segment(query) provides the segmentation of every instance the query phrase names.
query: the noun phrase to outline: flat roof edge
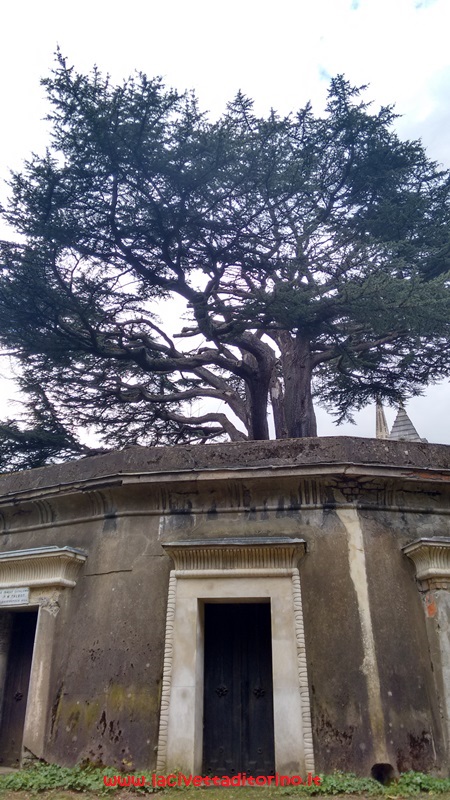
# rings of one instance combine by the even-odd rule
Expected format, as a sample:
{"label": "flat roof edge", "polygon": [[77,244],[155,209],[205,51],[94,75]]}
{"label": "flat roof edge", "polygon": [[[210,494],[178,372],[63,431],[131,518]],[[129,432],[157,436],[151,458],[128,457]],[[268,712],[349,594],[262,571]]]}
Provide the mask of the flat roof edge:
{"label": "flat roof edge", "polygon": [[157,485],[209,481],[213,480],[220,481],[229,480],[233,477],[239,480],[271,478],[275,472],[280,477],[291,477],[319,479],[349,477],[360,478],[385,478],[410,481],[450,484],[450,469],[411,465],[402,466],[387,464],[356,462],[323,462],[304,464],[274,464],[228,467],[197,467],[173,470],[126,471],[64,482],[47,484],[2,493],[0,484],[0,505],[43,496],[60,496],[77,492],[86,492],[125,486],[149,484]]}

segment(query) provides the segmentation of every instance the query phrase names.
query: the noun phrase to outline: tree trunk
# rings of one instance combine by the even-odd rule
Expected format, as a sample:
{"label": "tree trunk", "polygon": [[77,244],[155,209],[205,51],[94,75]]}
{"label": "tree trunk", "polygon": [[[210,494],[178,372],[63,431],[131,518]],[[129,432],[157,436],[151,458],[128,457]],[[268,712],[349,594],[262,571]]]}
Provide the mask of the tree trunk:
{"label": "tree trunk", "polygon": [[[276,362],[276,355],[273,349],[265,343],[256,335],[247,334],[245,340],[245,346],[240,345],[243,362],[252,369],[253,374],[245,379],[245,401],[247,413],[248,440],[269,440],[268,412],[269,390]],[[249,352],[248,344],[252,344],[253,352]]]}
{"label": "tree trunk", "polygon": [[247,381],[246,388],[247,402],[249,411],[248,416],[249,420],[248,431],[248,438],[251,440],[265,440],[269,439],[269,431],[267,415],[268,395],[268,380],[264,379],[266,376],[261,376],[259,380]]}
{"label": "tree trunk", "polygon": [[273,370],[270,386],[270,394],[275,432],[275,439],[283,439],[288,438],[287,425],[286,423],[285,412],[284,393],[282,384],[280,380],[277,376],[275,370]]}
{"label": "tree trunk", "polygon": [[284,377],[284,417],[286,422],[287,436],[291,438],[313,437],[317,436],[317,429],[311,389],[312,371],[310,344],[309,340],[299,334],[293,336],[287,332],[283,331],[277,334],[277,342],[281,352],[282,373]]}

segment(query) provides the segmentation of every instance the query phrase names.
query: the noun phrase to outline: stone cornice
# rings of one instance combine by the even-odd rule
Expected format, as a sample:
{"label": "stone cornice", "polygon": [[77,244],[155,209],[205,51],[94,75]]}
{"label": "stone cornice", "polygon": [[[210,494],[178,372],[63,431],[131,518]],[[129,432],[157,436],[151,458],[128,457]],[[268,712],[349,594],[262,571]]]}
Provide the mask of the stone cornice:
{"label": "stone cornice", "polygon": [[9,551],[0,553],[0,588],[39,587],[74,587],[81,565],[86,561],[87,555],[80,550],[69,547],[62,547],[51,546],[25,550]]}
{"label": "stone cornice", "polygon": [[191,484],[228,482],[233,479],[237,481],[255,481],[279,478],[317,479],[324,483],[351,479],[357,481],[361,480],[366,486],[371,479],[400,483],[431,484],[450,487],[450,470],[421,467],[350,463],[318,463],[306,465],[267,465],[218,469],[212,468],[179,470],[172,472],[131,472],[124,474],[113,474],[95,478],[67,483],[56,484],[5,492],[2,496],[0,483],[0,507],[14,506],[17,502],[55,500],[80,493],[86,495],[95,492],[148,485],[166,486],[172,489],[178,484]]}
{"label": "stone cornice", "polygon": [[172,484],[188,482],[229,480],[233,477],[244,480],[286,475],[304,477],[360,477],[389,478],[450,484],[450,446],[352,437],[321,437],[303,439],[239,442],[204,445],[147,448],[135,446],[57,465],[12,474],[0,475],[0,496],[6,504],[14,499],[38,498],[78,492],[98,490],[142,483]]}
{"label": "stone cornice", "polygon": [[423,589],[436,588],[450,588],[450,538],[444,537],[432,537],[428,538],[424,537],[408,544],[402,548],[403,552],[414,562],[416,569],[416,576]]}
{"label": "stone cornice", "polygon": [[[235,480],[240,482],[288,479],[297,479],[301,481],[315,481],[317,485],[335,484],[350,480],[361,483],[361,489],[370,487],[370,481],[388,482],[390,486],[410,484],[436,486],[450,489],[450,470],[445,470],[372,464],[325,464],[283,466],[276,465],[221,469],[194,469],[171,472],[139,472],[122,475],[106,475],[102,478],[57,485],[51,485],[0,494],[0,507],[4,513],[8,513],[7,509],[13,509],[17,503],[30,501],[35,504],[52,503],[78,495],[88,497],[103,490],[117,490],[123,487],[128,489],[149,486],[174,489],[177,484],[197,486],[201,484],[213,483],[217,485]],[[316,506],[323,504],[320,498]]]}
{"label": "stone cornice", "polygon": [[299,561],[304,555],[306,551],[306,544],[304,540],[281,537],[272,538],[232,539],[172,542],[162,544],[163,548],[173,560],[177,571],[194,571],[205,570],[224,571],[285,570],[296,568]]}

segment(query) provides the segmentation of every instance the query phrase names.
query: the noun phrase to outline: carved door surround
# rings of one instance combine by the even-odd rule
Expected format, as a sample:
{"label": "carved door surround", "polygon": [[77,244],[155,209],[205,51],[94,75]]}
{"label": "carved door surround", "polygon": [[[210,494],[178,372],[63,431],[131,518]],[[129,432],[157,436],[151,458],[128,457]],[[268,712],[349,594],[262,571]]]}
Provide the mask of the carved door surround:
{"label": "carved door surround", "polygon": [[50,684],[52,657],[56,619],[60,609],[61,593],[75,586],[78,573],[87,556],[83,551],[69,547],[48,546],[21,550],[0,552],[0,714],[5,683],[10,646],[12,612],[26,609],[38,611],[23,734],[22,757],[44,758],[44,751]]}
{"label": "carved door surround", "polygon": [[304,540],[282,537],[268,538],[236,538],[213,540],[171,542],[162,545],[174,562],[169,584],[157,768],[161,774],[180,768],[188,774],[201,774],[203,746],[204,640],[204,603],[246,603],[270,602],[271,616],[275,755],[275,766],[279,773],[301,775],[314,770],[314,761],[300,582],[298,563],[305,553]]}
{"label": "carved door surround", "polygon": [[409,543],[401,549],[413,562],[416,570],[416,579],[422,602],[436,691],[438,697],[447,749],[447,758],[450,759],[450,596],[450,537],[422,537]]}

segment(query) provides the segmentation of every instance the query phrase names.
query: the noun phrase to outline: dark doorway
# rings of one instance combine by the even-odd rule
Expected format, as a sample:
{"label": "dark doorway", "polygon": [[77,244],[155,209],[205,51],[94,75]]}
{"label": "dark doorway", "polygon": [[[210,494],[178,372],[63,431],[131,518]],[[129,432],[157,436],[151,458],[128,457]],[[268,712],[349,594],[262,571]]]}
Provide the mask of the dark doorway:
{"label": "dark doorway", "polygon": [[25,717],[37,618],[37,611],[13,613],[12,627],[3,703],[0,725],[0,766],[19,767],[21,758]]}
{"label": "dark doorway", "polygon": [[266,603],[205,604],[204,718],[203,749],[203,773],[229,777],[242,771],[255,776],[274,774],[275,761],[274,752],[273,695],[270,605]]}

